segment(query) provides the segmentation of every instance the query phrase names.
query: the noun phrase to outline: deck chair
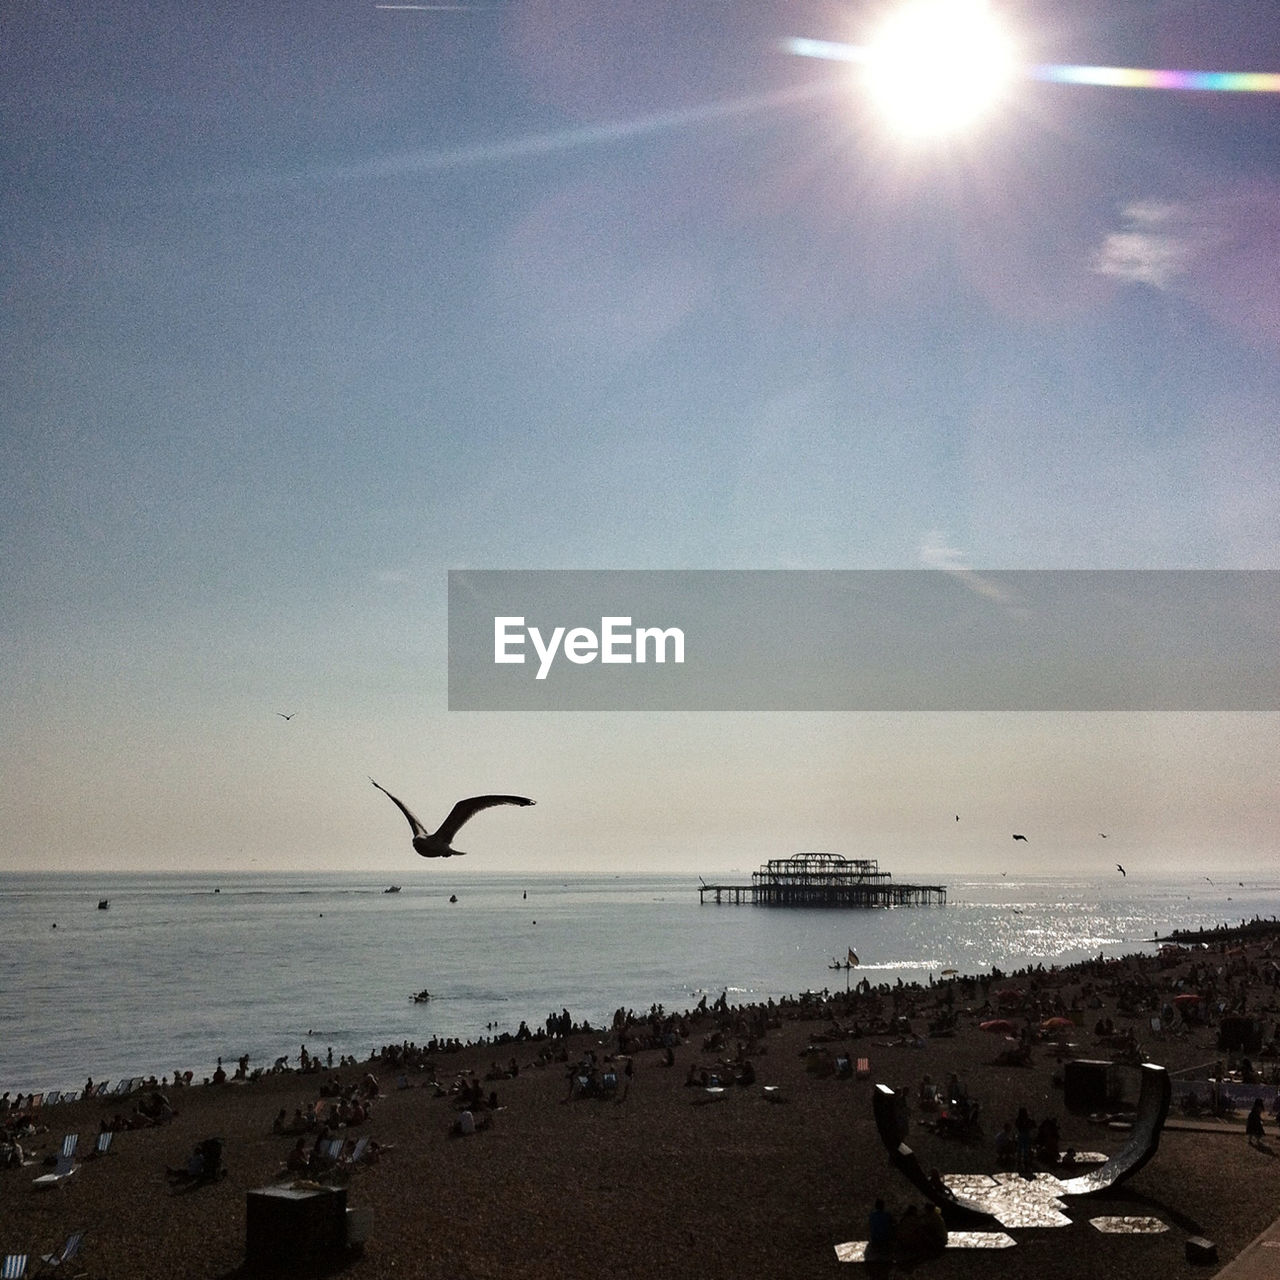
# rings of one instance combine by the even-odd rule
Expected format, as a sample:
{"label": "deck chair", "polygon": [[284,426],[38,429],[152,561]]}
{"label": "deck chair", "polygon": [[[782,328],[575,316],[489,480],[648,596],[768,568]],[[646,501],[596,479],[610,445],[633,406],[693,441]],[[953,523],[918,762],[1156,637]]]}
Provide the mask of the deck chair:
{"label": "deck chair", "polygon": [[100,1133],[93,1149],[90,1153],[90,1156],[95,1158],[109,1154],[114,1136],[114,1132],[110,1130],[105,1130]]}
{"label": "deck chair", "polygon": [[34,1179],[33,1186],[37,1189],[48,1189],[62,1186],[79,1167],[75,1164],[75,1154],[78,1144],[78,1133],[65,1135],[60,1153],[56,1159],[54,1171],[40,1176]]}
{"label": "deck chair", "polygon": [[42,1256],[37,1276],[47,1271],[56,1271],[65,1264],[71,1261],[78,1254],[83,1242],[84,1231],[77,1231],[70,1234],[59,1252]]}
{"label": "deck chair", "polygon": [[109,1081],[102,1081],[95,1086],[92,1096],[98,1098],[107,1097],[109,1086]]}
{"label": "deck chair", "polygon": [[345,1137],[335,1137],[321,1142],[316,1149],[315,1154],[322,1165],[329,1168],[335,1167],[340,1163],[343,1150],[345,1146]]}
{"label": "deck chair", "polygon": [[366,1134],[357,1140],[351,1150],[341,1163],[348,1166],[353,1166],[357,1164],[363,1159],[369,1143],[369,1138]]}
{"label": "deck chair", "polygon": [[871,1071],[868,1057],[858,1057],[856,1064],[856,1077],[859,1079],[866,1079],[870,1077]]}
{"label": "deck chair", "polygon": [[4,1257],[3,1262],[0,1266],[0,1280],[23,1280],[27,1273],[28,1254],[9,1254]]}
{"label": "deck chair", "polygon": [[44,1106],[52,1106],[58,1104],[61,1100],[61,1091],[57,1090],[52,1090],[45,1095]]}

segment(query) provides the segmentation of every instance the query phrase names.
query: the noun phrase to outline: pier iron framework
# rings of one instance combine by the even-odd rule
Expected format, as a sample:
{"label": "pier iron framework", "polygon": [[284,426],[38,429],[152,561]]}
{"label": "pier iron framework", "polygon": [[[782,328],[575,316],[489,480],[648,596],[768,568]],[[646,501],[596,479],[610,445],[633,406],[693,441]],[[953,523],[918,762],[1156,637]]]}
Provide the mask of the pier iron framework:
{"label": "pier iron framework", "polygon": [[851,859],[839,854],[806,851],[791,857],[770,860],[752,875],[750,884],[700,884],[700,902],[762,905],[768,906],[879,907],[946,904],[946,887],[941,885],[918,885],[893,882],[890,872],[881,871],[875,859]]}

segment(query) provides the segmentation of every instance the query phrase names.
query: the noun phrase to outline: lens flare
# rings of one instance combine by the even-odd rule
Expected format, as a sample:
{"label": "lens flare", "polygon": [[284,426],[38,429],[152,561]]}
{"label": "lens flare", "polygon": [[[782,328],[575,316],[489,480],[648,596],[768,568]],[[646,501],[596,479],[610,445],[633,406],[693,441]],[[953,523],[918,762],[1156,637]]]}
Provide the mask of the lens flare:
{"label": "lens flare", "polygon": [[[1045,82],[1126,88],[1239,93],[1280,93],[1280,73],[1129,68],[1067,64],[1037,64],[1012,70],[1028,79]],[[827,60],[864,64],[871,62],[870,47],[804,38],[791,38],[784,43],[787,51],[795,55]],[[958,51],[952,51],[952,57],[959,57]]]}

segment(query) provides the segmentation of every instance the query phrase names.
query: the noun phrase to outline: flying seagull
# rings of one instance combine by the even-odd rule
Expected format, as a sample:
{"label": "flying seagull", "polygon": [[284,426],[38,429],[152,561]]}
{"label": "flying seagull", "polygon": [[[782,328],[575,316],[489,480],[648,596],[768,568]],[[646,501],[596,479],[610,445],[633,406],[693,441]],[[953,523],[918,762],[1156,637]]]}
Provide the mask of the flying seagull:
{"label": "flying seagull", "polygon": [[281,713],[277,712],[276,714],[287,721],[291,720],[298,713]]}
{"label": "flying seagull", "polygon": [[429,832],[408,808],[397,798],[370,777],[373,785],[389,797],[407,818],[413,832],[412,844],[416,852],[422,857],[440,857],[463,856],[465,852],[451,848],[451,841],[458,831],[475,813],[492,806],[508,804],[527,806],[535,803],[532,799],[510,795],[482,795],[460,800],[453,807],[448,816],[436,832]]}
{"label": "flying seagull", "polygon": [[1125,870],[1121,864],[1117,863],[1116,866],[1117,870],[1119,870],[1122,875],[1127,878],[1127,874]]}
{"label": "flying seagull", "polygon": [[1025,835],[1016,833],[1011,837],[1015,841],[1022,841],[1027,842],[1027,838]]}

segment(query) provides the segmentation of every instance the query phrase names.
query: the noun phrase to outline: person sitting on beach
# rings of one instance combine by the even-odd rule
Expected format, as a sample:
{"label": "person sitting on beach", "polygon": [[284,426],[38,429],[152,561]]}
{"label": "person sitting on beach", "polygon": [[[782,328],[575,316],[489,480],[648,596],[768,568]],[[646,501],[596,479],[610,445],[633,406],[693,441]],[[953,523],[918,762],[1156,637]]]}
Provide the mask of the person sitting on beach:
{"label": "person sitting on beach", "polygon": [[189,1183],[197,1181],[202,1177],[205,1167],[205,1152],[203,1143],[198,1143],[193,1149],[184,1167],[166,1166],[166,1176],[169,1181],[175,1183]]}
{"label": "person sitting on beach", "polygon": [[469,1136],[475,1133],[477,1126],[473,1112],[468,1109],[461,1112],[451,1128],[451,1133],[457,1136]]}
{"label": "person sitting on beach", "polygon": [[310,1153],[307,1148],[306,1137],[299,1137],[287,1157],[285,1167],[287,1172],[300,1174],[308,1171],[310,1166]]}
{"label": "person sitting on beach", "polygon": [[917,1205],[911,1204],[906,1207],[897,1223],[895,1237],[895,1257],[901,1262],[910,1263],[924,1256],[927,1250],[928,1245],[922,1216]]}
{"label": "person sitting on beach", "polygon": [[948,1239],[948,1229],[937,1205],[930,1203],[924,1207],[920,1229],[921,1238],[926,1256],[940,1254],[945,1251]]}

